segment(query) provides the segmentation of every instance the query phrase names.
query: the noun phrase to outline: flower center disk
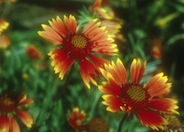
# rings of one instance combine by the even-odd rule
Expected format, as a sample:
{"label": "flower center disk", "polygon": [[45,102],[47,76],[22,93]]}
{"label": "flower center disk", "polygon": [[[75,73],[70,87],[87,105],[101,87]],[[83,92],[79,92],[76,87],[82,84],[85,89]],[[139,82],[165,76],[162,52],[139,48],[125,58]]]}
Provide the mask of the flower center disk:
{"label": "flower center disk", "polygon": [[76,35],[72,37],[71,42],[72,43],[74,47],[79,48],[84,48],[86,46],[87,42],[86,38],[81,35]]}
{"label": "flower center disk", "polygon": [[146,97],[146,93],[145,92],[141,87],[137,86],[133,86],[129,88],[127,92],[129,96],[133,101],[138,102],[143,101]]}
{"label": "flower center disk", "polygon": [[8,106],[14,104],[14,103],[11,99],[7,98],[6,98],[3,103],[4,103],[4,105]]}

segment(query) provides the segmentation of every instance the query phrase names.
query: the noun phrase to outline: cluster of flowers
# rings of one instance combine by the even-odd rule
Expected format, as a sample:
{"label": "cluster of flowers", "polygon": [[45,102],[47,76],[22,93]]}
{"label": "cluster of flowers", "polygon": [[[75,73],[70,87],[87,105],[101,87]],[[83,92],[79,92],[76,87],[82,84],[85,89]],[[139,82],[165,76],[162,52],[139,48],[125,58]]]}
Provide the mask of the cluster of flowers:
{"label": "cluster of flowers", "polygon": [[[0,132],[20,132],[20,128],[16,120],[16,115],[20,118],[23,123],[29,128],[31,128],[33,123],[33,119],[31,115],[22,109],[24,108],[22,107],[27,107],[28,105],[33,103],[33,100],[29,98],[28,100],[26,93],[23,93],[18,96],[13,94],[13,93],[9,93],[0,97]],[[0,50],[8,48],[10,45],[10,40],[8,36],[6,35],[5,31],[9,26],[10,25],[9,22],[8,22],[2,18],[0,18]],[[0,4],[6,3],[10,4],[16,1],[14,0],[0,0]]]}
{"label": "cluster of flowers", "polygon": [[[64,16],[63,20],[58,16],[50,21],[49,20],[49,25],[42,24],[43,30],[38,32],[39,35],[51,43],[55,44],[56,48],[48,53],[52,60],[51,64],[54,68],[55,73],[58,73],[61,80],[63,79],[66,73],[74,63],[79,64],[81,77],[85,85],[89,88],[91,83],[98,87],[100,91],[105,94],[101,97],[105,100],[102,103],[107,106],[107,110],[113,112],[122,111],[129,114],[134,113],[136,114],[142,124],[153,129],[164,129],[164,126],[168,123],[167,119],[162,115],[167,114],[179,114],[177,111],[177,102],[173,99],[165,97],[170,91],[171,85],[168,81],[168,78],[163,73],[159,73],[151,77],[151,79],[147,82],[141,82],[146,66],[146,62],[139,59],[133,59],[129,72],[126,69],[120,58],[115,61],[110,62],[109,60],[102,57],[103,56],[113,56],[118,54],[118,50],[117,46],[114,42],[117,36],[118,31],[121,26],[121,23],[112,23],[113,16],[108,15],[101,6],[101,0],[96,0],[91,8],[96,14],[98,19],[95,19],[87,23],[86,26],[80,27],[77,22],[76,18],[72,15]],[[19,127],[12,115],[16,113],[27,127],[31,127],[33,123],[32,117],[27,113],[20,110],[19,107],[26,104],[30,104],[33,102],[30,98],[28,100],[24,94],[16,99],[12,99],[9,95],[4,96],[0,98],[0,129],[7,132],[20,131]],[[84,123],[85,112],[79,113],[79,108],[74,108],[72,112],[69,113],[68,120],[71,126],[77,131],[85,130]],[[101,84],[97,84],[97,80],[100,75],[106,80]],[[130,73],[130,80],[128,74],[128,73]]]}
{"label": "cluster of flowers", "polygon": [[[107,106],[107,110],[112,112],[123,111],[129,113],[135,113],[140,120],[142,124],[149,127],[153,129],[162,129],[169,122],[161,115],[165,113],[170,114],[180,114],[175,110],[178,108],[177,101],[169,98],[164,97],[164,95],[168,94],[171,87],[171,83],[168,83],[168,78],[163,73],[159,73],[153,76],[148,82],[144,84],[140,82],[143,76],[146,66],[146,62],[139,59],[134,59],[131,65],[130,70],[130,74],[131,80],[128,79],[127,75],[126,70],[121,60],[118,58],[116,62],[109,62],[109,60],[97,56],[106,55],[110,55],[108,56],[116,55],[118,52],[117,46],[114,42],[114,35],[108,33],[108,29],[108,24],[105,25],[107,29],[105,29],[104,25],[102,26],[103,21],[100,22],[96,19],[88,23],[86,27],[83,29],[77,26],[77,21],[73,15],[68,16],[70,17],[65,16],[63,21],[58,17],[49,22],[50,26],[42,25],[44,31],[38,31],[39,35],[50,42],[57,44],[58,48],[50,52],[49,55],[52,60],[52,66],[54,67],[55,73],[59,73],[59,77],[62,79],[67,71],[73,63],[79,63],[81,76],[85,84],[89,89],[91,83],[98,86],[100,90],[104,93],[103,98],[104,99],[103,104]],[[100,85],[95,81],[99,74],[98,75],[99,71],[107,81]],[[100,6],[101,1],[97,0],[92,7],[94,10],[99,12]],[[73,127],[80,130],[82,128],[76,125],[81,123],[74,122],[70,119],[70,123],[73,124]],[[83,117],[83,113],[82,115],[78,117],[79,119]],[[74,111],[74,118],[76,118],[76,115]]]}

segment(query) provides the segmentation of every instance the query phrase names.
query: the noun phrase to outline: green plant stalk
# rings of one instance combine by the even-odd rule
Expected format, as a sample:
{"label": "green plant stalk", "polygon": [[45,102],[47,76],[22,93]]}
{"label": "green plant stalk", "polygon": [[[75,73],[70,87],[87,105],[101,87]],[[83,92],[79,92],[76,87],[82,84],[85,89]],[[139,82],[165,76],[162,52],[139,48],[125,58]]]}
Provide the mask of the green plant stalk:
{"label": "green plant stalk", "polygon": [[120,122],[118,127],[118,131],[116,132],[121,132],[121,127],[122,129],[123,124],[128,116],[128,115],[127,111],[123,116]]}

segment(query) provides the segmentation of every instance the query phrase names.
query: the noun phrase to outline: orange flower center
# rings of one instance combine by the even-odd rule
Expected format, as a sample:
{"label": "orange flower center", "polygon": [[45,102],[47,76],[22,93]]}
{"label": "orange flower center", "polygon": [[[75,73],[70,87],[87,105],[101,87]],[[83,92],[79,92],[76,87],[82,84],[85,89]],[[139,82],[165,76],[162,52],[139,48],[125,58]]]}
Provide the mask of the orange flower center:
{"label": "orange flower center", "polygon": [[7,98],[5,98],[3,103],[5,103],[3,104],[8,106],[14,104],[14,103],[11,99]]}
{"label": "orange flower center", "polygon": [[133,86],[129,88],[127,92],[129,96],[133,101],[138,102],[143,101],[146,97],[146,93],[145,92],[141,87],[137,86]]}
{"label": "orange flower center", "polygon": [[84,48],[86,46],[87,42],[86,38],[81,35],[76,35],[72,37],[71,43],[77,48]]}
{"label": "orange flower center", "polygon": [[0,97],[0,109],[1,107],[2,111],[7,112],[11,112],[15,110],[17,106],[16,105],[15,101],[10,98],[6,97],[2,97],[1,99]]}

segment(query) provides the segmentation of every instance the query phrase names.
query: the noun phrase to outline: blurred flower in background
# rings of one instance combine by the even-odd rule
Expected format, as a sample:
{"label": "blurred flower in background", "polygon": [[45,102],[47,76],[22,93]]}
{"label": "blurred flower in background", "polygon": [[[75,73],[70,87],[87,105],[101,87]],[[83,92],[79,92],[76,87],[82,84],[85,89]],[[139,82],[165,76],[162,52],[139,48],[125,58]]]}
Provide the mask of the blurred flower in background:
{"label": "blurred flower in background", "polygon": [[165,114],[164,117],[168,120],[168,124],[165,126],[164,127],[164,131],[175,131],[180,132],[184,131],[184,126],[182,126],[182,124],[178,116],[174,115],[169,115]]}
{"label": "blurred flower in background", "polygon": [[0,19],[0,34],[5,30],[8,28],[9,24],[8,22],[2,19]]}
{"label": "blurred flower in background", "polygon": [[108,132],[109,128],[109,127],[106,121],[103,119],[99,117],[96,117],[94,118],[88,122],[87,126],[86,124],[87,130],[89,132]]}
{"label": "blurred flower in background", "polygon": [[162,41],[158,38],[154,38],[152,41],[152,47],[150,52],[154,59],[160,59],[158,60],[162,59],[163,55],[163,45]]}
{"label": "blurred flower in background", "polygon": [[91,132],[107,132],[108,130],[108,126],[107,122],[103,119],[99,117],[95,117],[90,120],[86,117],[86,113],[83,111],[81,111],[78,107],[74,107],[76,108],[73,108],[73,110],[68,112],[68,121],[70,125],[75,131],[76,132],[80,132],[84,131]]}
{"label": "blurred flower in background", "polygon": [[77,27],[77,22],[74,16],[70,15],[69,18],[65,16],[64,17],[64,22],[58,17],[49,22],[51,26],[43,25],[42,26],[44,30],[45,31],[38,31],[39,35],[50,42],[57,44],[60,47],[50,52],[49,55],[53,61],[52,62],[52,66],[54,67],[55,73],[59,73],[59,76],[62,80],[69,67],[74,63],[72,62],[77,61],[79,63],[80,67],[80,71],[82,78],[84,82],[88,88],[90,87],[89,83],[91,82],[96,85],[95,77],[97,76],[96,70],[98,70],[98,68],[102,67],[104,63],[108,63],[108,60],[101,57],[99,56],[102,55],[107,55],[111,56],[116,55],[118,50],[116,44],[113,43],[113,39],[107,34],[105,29],[104,27],[100,27],[100,23],[95,20],[89,23],[83,30],[79,27]]}
{"label": "blurred flower in background", "polygon": [[167,76],[164,76],[163,73],[159,73],[153,76],[145,85],[140,83],[146,66],[146,62],[142,62],[138,58],[138,60],[134,59],[131,65],[130,70],[130,75],[132,82],[128,81],[127,78],[126,70],[123,64],[120,59],[117,59],[116,64],[113,61],[110,65],[105,65],[105,69],[101,69],[102,75],[106,78],[108,82],[104,83],[103,85],[98,88],[104,93],[103,98],[104,99],[103,104],[108,105],[107,110],[112,112],[116,112],[120,110],[124,111],[128,113],[136,113],[142,124],[156,130],[165,128],[163,126],[169,122],[163,117],[161,113],[167,113],[171,114],[173,113],[177,114],[179,113],[175,110],[179,107],[175,104],[178,102],[173,99],[160,96],[165,95],[170,91],[171,83],[167,83]]}
{"label": "blurred flower in background", "polygon": [[[122,20],[121,20],[115,16],[115,15],[112,9],[110,8],[109,4],[110,3],[104,0],[96,0],[92,6],[91,7],[91,8],[94,12],[94,16],[98,18],[100,18],[98,19],[102,22],[102,26],[104,26],[108,29],[107,30],[109,33],[110,34],[115,37],[116,34],[120,32],[121,27],[122,23]],[[105,5],[102,3],[106,2]]]}
{"label": "blurred flower in background", "polygon": [[101,26],[105,26],[108,33],[110,35],[114,38],[122,42],[125,42],[125,38],[124,38],[123,34],[120,33],[121,28],[123,24],[123,23],[122,19],[119,19],[115,14],[113,10],[110,5],[109,1],[107,0],[95,0],[93,4],[88,8],[90,9],[85,8],[84,9],[79,11],[78,21],[80,26],[84,26],[85,25],[91,21],[96,18],[101,22]]}
{"label": "blurred flower in background", "polygon": [[171,115],[165,114],[164,115],[164,119],[165,117],[168,121],[168,124],[165,125],[163,129],[164,130],[152,130],[149,132],[183,132],[184,130],[184,124],[183,126],[178,116],[170,114]]}
{"label": "blurred flower in background", "polygon": [[44,58],[43,57],[42,53],[41,52],[38,48],[33,45],[30,44],[26,49],[26,52],[29,58],[33,60],[40,59]]}
{"label": "blurred flower in background", "polygon": [[27,94],[22,94],[17,97],[17,98],[11,93],[5,95],[0,97],[0,131],[7,132],[20,132],[20,128],[14,116],[17,115],[25,125],[29,128],[31,128],[33,123],[33,119],[32,116],[25,111],[22,110],[22,107],[33,103],[33,100],[29,98],[29,100],[26,95]]}
{"label": "blurred flower in background", "polygon": [[5,49],[10,46],[10,41],[7,35],[0,35],[0,49]]}
{"label": "blurred flower in background", "polygon": [[9,23],[2,19],[0,19],[0,49],[5,49],[10,45],[10,41],[8,36],[4,34],[1,33],[6,30],[9,26]]}
{"label": "blurred flower in background", "polygon": [[85,126],[87,122],[86,115],[87,114],[83,111],[79,111],[79,108],[75,107],[74,109],[73,107],[73,110],[68,112],[68,121],[71,127],[74,127],[72,128],[76,131],[74,132],[79,132],[87,129],[86,128]]}

